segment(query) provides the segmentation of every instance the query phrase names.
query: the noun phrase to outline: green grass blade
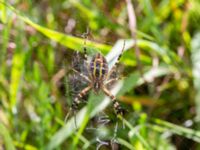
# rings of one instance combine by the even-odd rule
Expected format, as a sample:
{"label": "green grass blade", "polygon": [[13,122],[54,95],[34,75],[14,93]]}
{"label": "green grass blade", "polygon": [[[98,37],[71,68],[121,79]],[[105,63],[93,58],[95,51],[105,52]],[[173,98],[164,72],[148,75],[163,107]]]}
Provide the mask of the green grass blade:
{"label": "green grass blade", "polygon": [[20,79],[21,79],[23,73],[24,61],[24,53],[20,52],[16,52],[13,57],[12,64],[11,75],[11,79],[9,93],[10,91],[10,107],[13,112],[15,112],[17,101],[17,95],[20,83]]}
{"label": "green grass blade", "polygon": [[0,60],[0,64],[2,64],[0,70],[3,70],[4,64],[5,62],[4,61],[6,53],[6,52],[8,45],[10,37],[10,33],[13,21],[13,16],[10,16],[6,14],[7,12],[6,13],[6,8],[4,4],[2,3],[0,3],[0,9],[2,13],[1,12],[1,17],[2,21],[4,24],[5,26],[6,24],[6,28],[3,28],[2,35],[2,42],[1,51]]}
{"label": "green grass blade", "polygon": [[5,146],[7,150],[15,150],[15,147],[12,140],[8,130],[7,129],[1,122],[0,125],[0,135],[3,139]]}
{"label": "green grass blade", "polygon": [[90,118],[88,112],[89,111],[87,111],[84,117],[83,122],[82,122],[78,131],[76,135],[73,140],[73,149],[76,149],[76,147],[79,141],[79,139],[87,125],[88,122]]}
{"label": "green grass blade", "polygon": [[[175,59],[179,62],[183,62],[182,61],[177,54],[170,50],[166,48],[159,45],[155,42],[147,41],[149,40],[138,39],[137,41],[137,45],[141,48],[145,50],[148,50],[149,53],[150,51],[154,52],[160,56],[163,60],[164,62],[168,64],[172,64],[174,59]],[[131,39],[130,40],[126,40],[126,45],[127,43],[129,47],[133,47],[135,43],[135,41]]]}
{"label": "green grass blade", "polygon": [[82,14],[84,14],[85,17],[89,17],[86,19],[94,19],[96,17],[95,13],[86,7],[78,1],[76,0],[69,0],[69,2],[73,4],[75,7],[79,9]]}
{"label": "green grass blade", "polygon": [[191,57],[193,68],[192,70],[194,79],[193,80],[194,86],[197,92],[195,97],[196,105],[196,113],[197,111],[196,120],[199,121],[200,121],[200,100],[199,102],[200,96],[200,41],[199,43],[200,39],[200,32],[196,34],[192,40],[191,45],[192,49],[191,47],[191,55],[192,53]]}
{"label": "green grass blade", "polygon": [[200,143],[200,132],[196,130],[191,129],[180,126],[166,121],[164,121],[160,119],[151,119],[151,120],[153,124],[150,124],[149,127],[150,128],[157,131],[162,132],[168,131],[175,134],[182,136],[195,141],[199,143]]}
{"label": "green grass blade", "polygon": [[[164,62],[174,68],[176,68],[175,65],[172,65],[174,61],[172,60],[177,60],[177,62],[181,63],[182,61],[178,55],[172,51],[171,51],[168,49],[161,46],[154,42],[148,41],[149,40],[138,39],[137,42],[138,47],[139,47],[145,51],[149,52],[147,53],[152,53],[152,52],[160,56]],[[116,47],[118,50],[117,54],[115,51],[111,50],[109,54],[105,57],[107,57],[107,60],[111,61],[111,64],[113,64],[113,58],[116,58],[116,55],[121,51],[124,40],[118,40],[114,46],[113,45],[114,50]],[[126,39],[125,42],[125,49],[129,49],[135,46],[135,41],[131,39]],[[124,61],[125,62],[130,62],[126,65],[132,64],[136,64],[135,58],[134,60],[133,57],[124,57],[123,55]],[[145,57],[145,55],[141,54],[141,58]]]}
{"label": "green grass blade", "polygon": [[3,3],[1,3],[0,3],[1,17],[1,21],[4,23],[8,22],[7,21],[6,8],[4,4],[2,4],[5,3],[5,0],[2,0],[2,1]]}
{"label": "green grass blade", "polygon": [[135,150],[135,148],[128,142],[121,138],[117,138],[117,140],[119,143],[120,144],[131,150]]}
{"label": "green grass blade", "polygon": [[131,124],[132,123],[130,123],[125,119],[123,118],[122,120],[126,126],[130,129],[130,131],[134,133],[134,134],[138,139],[144,146],[145,147],[149,150],[153,149],[152,148],[150,144],[146,141],[147,140],[143,138],[140,134]]}
{"label": "green grass blade", "polygon": [[[39,25],[35,23],[26,17],[20,16],[21,19],[25,22],[30,25],[43,34],[49,38],[65,46],[74,50],[82,51],[83,50],[84,40],[85,39],[83,39],[69,35],[66,35],[62,33],[52,30],[49,29]],[[88,40],[87,43],[87,47],[89,47],[98,50],[96,49],[100,50],[105,53],[105,52],[109,51],[109,50],[111,47],[107,45],[96,43]]]}

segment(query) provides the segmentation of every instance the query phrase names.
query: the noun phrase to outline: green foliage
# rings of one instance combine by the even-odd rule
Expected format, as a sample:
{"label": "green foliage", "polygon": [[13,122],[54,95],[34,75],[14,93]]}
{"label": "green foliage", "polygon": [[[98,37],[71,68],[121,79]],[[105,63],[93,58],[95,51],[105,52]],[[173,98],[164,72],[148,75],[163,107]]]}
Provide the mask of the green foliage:
{"label": "green foliage", "polygon": [[0,124],[0,130],[1,132],[0,133],[3,139],[6,149],[13,150],[15,150],[15,148],[12,140],[10,136],[9,132],[6,127],[2,124]]}
{"label": "green foliage", "polygon": [[[97,0],[93,1],[88,0],[28,1],[10,1],[0,0],[0,29],[1,35],[0,46],[0,149],[12,150],[17,149],[33,150],[42,149],[95,149],[103,143],[100,149],[106,149],[107,141],[112,142],[116,140],[121,149],[139,150],[154,149],[168,149],[197,148],[200,141],[199,125],[200,109],[199,97],[200,93],[199,63],[200,57],[199,32],[200,26],[198,22],[200,17],[199,8],[200,4],[198,0],[187,1],[183,0],[173,1],[163,0],[158,2],[145,0],[133,1],[137,22],[137,29],[134,29],[136,37],[131,36],[132,27],[128,26],[130,12],[126,9],[131,7],[127,1],[118,1],[114,0],[104,1]],[[75,114],[71,112],[69,103],[73,100],[71,96],[66,96],[67,91],[72,95],[69,83],[71,79],[69,75],[74,52],[82,52],[85,45],[89,51],[89,55],[99,52],[105,55],[110,68],[114,65],[122,49],[125,40],[125,47],[119,67],[120,75],[124,77],[112,87],[111,91],[123,105],[127,112],[124,117],[116,117],[110,103],[110,98],[101,93],[97,95],[91,91],[87,98],[88,103]],[[104,117],[105,113],[109,119],[109,123],[105,124],[98,123],[98,119]],[[87,40],[82,37],[88,27],[91,30]],[[69,112],[68,120],[64,119]]]}

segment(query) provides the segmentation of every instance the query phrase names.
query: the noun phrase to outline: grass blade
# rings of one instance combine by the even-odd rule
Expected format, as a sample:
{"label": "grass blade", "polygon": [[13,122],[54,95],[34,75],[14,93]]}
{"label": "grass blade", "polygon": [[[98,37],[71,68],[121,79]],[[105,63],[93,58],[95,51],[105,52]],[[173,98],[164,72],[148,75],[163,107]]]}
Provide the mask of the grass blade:
{"label": "grass blade", "polygon": [[166,121],[164,121],[160,119],[151,119],[151,120],[153,124],[150,124],[149,127],[154,130],[161,132],[169,131],[170,132],[187,138],[195,141],[199,143],[200,143],[200,132],[195,130],[183,127]]}
{"label": "grass blade", "polygon": [[200,121],[200,100],[199,102],[200,96],[200,42],[199,44],[200,36],[200,32],[196,34],[193,39],[191,43],[192,51],[191,59],[192,61],[193,67],[193,71],[192,69],[194,80],[193,78],[194,88],[195,88],[197,93],[196,94],[195,98],[196,104],[196,113],[197,111],[196,120],[199,121]]}
{"label": "grass blade", "polygon": [[127,148],[131,150],[135,150],[135,148],[128,142],[121,138],[117,138],[117,140],[120,144],[125,146]]}
{"label": "grass blade", "polygon": [[15,147],[11,138],[9,132],[6,128],[1,122],[0,124],[0,136],[4,137],[3,138],[4,143],[7,150],[15,150]]}
{"label": "grass blade", "polygon": [[130,129],[130,131],[134,133],[134,134],[138,139],[144,146],[145,147],[149,150],[153,149],[152,148],[148,142],[147,143],[146,139],[143,138],[140,134],[131,124],[132,123],[130,123],[125,119],[121,119],[123,120],[125,125]]}

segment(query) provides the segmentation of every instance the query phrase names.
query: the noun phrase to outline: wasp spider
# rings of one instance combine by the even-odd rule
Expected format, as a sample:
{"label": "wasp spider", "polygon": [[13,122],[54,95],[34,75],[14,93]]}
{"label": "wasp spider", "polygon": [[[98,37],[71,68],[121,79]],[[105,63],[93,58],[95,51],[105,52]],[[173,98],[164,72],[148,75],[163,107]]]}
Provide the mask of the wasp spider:
{"label": "wasp spider", "polygon": [[88,86],[83,89],[79,94],[77,94],[72,103],[72,109],[76,110],[81,102],[81,99],[91,90],[98,94],[100,90],[101,91],[102,91],[108,96],[109,96],[112,101],[113,106],[115,111],[117,115],[123,115],[124,111],[120,105],[116,100],[116,97],[108,90],[107,86],[114,81],[116,81],[120,78],[111,78],[111,74],[115,71],[116,66],[118,63],[124,50],[125,45],[125,41],[121,52],[119,56],[118,57],[117,61],[113,67],[109,70],[108,69],[108,63],[104,56],[102,54],[98,53],[92,57],[91,61],[88,64],[87,55],[87,50],[85,46],[84,49],[84,58],[87,64],[87,72],[88,76],[84,75],[84,74],[74,69],[72,70],[80,76],[87,82],[88,82]]}

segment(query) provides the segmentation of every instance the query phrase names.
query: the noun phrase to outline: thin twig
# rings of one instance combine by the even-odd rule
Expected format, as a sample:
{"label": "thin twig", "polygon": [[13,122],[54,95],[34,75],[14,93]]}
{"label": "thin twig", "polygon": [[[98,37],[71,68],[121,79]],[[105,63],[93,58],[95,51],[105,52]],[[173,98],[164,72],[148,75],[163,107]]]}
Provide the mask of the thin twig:
{"label": "thin twig", "polygon": [[144,80],[145,82],[145,79],[143,75],[143,70],[140,59],[140,50],[138,46],[137,45],[137,36],[136,32],[137,28],[137,22],[135,13],[133,5],[131,1],[132,0],[126,0],[127,5],[127,9],[129,21],[129,28],[131,32],[131,35],[133,39],[135,44],[134,45],[135,52],[137,64],[137,67],[139,71],[141,76]]}

